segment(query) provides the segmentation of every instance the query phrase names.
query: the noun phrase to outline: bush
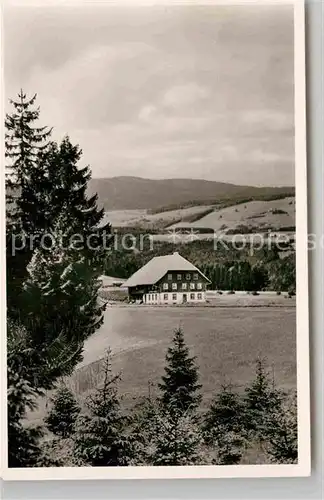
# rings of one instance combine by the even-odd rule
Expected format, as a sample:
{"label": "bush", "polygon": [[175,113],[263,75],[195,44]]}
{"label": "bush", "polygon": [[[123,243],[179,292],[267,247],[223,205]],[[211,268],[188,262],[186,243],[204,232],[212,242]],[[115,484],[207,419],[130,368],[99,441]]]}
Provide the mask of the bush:
{"label": "bush", "polygon": [[288,215],[288,212],[285,211],[281,209],[273,209],[272,212],[272,214],[276,215],[283,214]]}

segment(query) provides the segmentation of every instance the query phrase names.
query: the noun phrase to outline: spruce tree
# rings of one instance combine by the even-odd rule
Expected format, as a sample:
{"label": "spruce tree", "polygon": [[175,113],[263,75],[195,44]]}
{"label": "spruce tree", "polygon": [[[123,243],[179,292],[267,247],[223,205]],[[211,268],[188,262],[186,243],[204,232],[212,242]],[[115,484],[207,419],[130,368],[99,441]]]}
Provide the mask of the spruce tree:
{"label": "spruce tree", "polygon": [[206,414],[203,427],[205,440],[208,445],[214,447],[217,452],[217,456],[216,463],[221,464],[236,464],[240,462],[246,443],[244,435],[244,408],[240,396],[233,390],[231,386],[223,386],[221,390],[216,396],[212,402],[210,407]]}
{"label": "spruce tree", "polygon": [[107,249],[110,244],[111,230],[110,224],[100,225],[105,213],[97,208],[97,195],[88,198],[86,190],[90,176],[89,167],[79,168],[78,163],[81,157],[82,152],[78,146],[73,146],[67,136],[58,147],[55,143],[50,144],[40,161],[40,169],[47,172],[48,186],[45,198],[49,204],[46,211],[47,230],[43,245],[35,251],[28,268],[28,276],[25,282],[22,307],[29,312],[25,317],[28,327],[32,321],[37,341],[43,341],[48,334],[48,330],[52,329],[51,338],[55,337],[62,330],[68,338],[76,338],[83,340],[93,333],[102,324],[104,305],[98,300],[99,278],[104,269]]}
{"label": "spruce tree", "polygon": [[36,94],[28,99],[26,94],[21,90],[18,94],[18,100],[8,100],[15,110],[10,114],[6,114],[5,123],[5,157],[7,158],[6,173],[6,182],[9,205],[8,210],[8,214],[10,221],[28,233],[30,221],[29,217],[31,209],[36,216],[38,207],[30,205],[26,215],[25,206],[26,196],[33,184],[38,182],[39,178],[38,160],[39,154],[46,150],[49,138],[52,130],[45,126],[41,127],[36,126],[39,119],[40,108],[35,106]]}
{"label": "spruce tree", "polygon": [[169,408],[162,407],[155,413],[155,422],[156,430],[152,445],[150,460],[151,465],[178,466],[192,465],[202,463],[203,459],[203,441],[201,431],[199,425],[190,412],[185,412],[181,411],[175,406]]}
{"label": "spruce tree", "polygon": [[56,223],[58,214],[67,214],[70,224],[70,231],[68,235],[62,234],[63,242],[68,242],[71,234],[82,235],[82,245],[78,240],[75,246],[83,250],[91,265],[100,264],[101,269],[104,254],[103,245],[108,242],[111,230],[110,223],[102,225],[102,221],[104,217],[104,209],[99,209],[97,205],[98,201],[97,193],[89,198],[87,194],[88,183],[91,177],[89,166],[81,167],[79,164],[82,157],[82,151],[78,145],[73,145],[67,135],[59,145],[53,142],[49,146],[39,161],[40,170],[45,171],[48,181],[48,188],[46,193],[47,205],[46,216],[49,228],[53,228]]}
{"label": "spruce tree", "polygon": [[[77,251],[60,246],[60,242],[56,240],[58,234],[52,233],[54,245],[47,249],[37,249],[34,254],[27,268],[28,276],[24,283],[23,300],[23,309],[25,316],[22,320],[26,326],[33,334],[35,346],[46,344],[61,336],[65,337],[68,342],[76,343],[82,346],[82,342],[95,331],[102,323],[102,314],[106,305],[99,302],[98,291],[100,285],[95,273],[89,266],[85,257]],[[65,227],[68,222],[68,216],[62,216],[58,223],[60,227]]]}
{"label": "spruce tree", "polygon": [[[51,130],[47,127],[41,127],[37,126],[41,110],[35,106],[36,94],[29,100],[25,93],[21,90],[16,100],[9,100],[14,109],[12,113],[6,115],[5,122],[6,189],[6,208],[7,222],[6,226],[7,268],[7,300],[8,316],[17,319],[17,312],[20,308],[20,295],[22,284],[26,275],[26,267],[31,257],[32,251],[32,240],[35,236],[34,221],[43,218],[46,206],[46,199],[41,197],[42,187],[46,181],[43,174],[38,167],[39,156],[47,149]],[[39,193],[38,197],[32,193]]]}
{"label": "spruce tree", "polygon": [[87,398],[86,404],[88,413],[79,417],[76,423],[74,441],[74,452],[76,459],[83,463],[93,466],[126,466],[130,464],[133,458],[133,446],[132,441],[127,432],[128,418],[122,414],[116,385],[121,376],[111,374],[110,355],[109,353],[105,359],[103,368],[104,376],[103,385]]}
{"label": "spruce tree", "polygon": [[77,417],[80,412],[80,408],[71,390],[70,390],[63,384],[56,392],[52,399],[52,407],[45,419],[45,423],[49,431],[58,436],[64,439],[72,435],[74,431],[74,427]]}
{"label": "spruce tree", "polygon": [[201,401],[201,395],[198,393],[202,386],[198,382],[198,370],[195,361],[195,357],[189,357],[189,349],[185,344],[184,338],[182,330],[179,328],[175,330],[172,342],[172,346],[168,348],[166,359],[165,374],[162,378],[162,383],[159,384],[159,388],[162,394],[161,401],[166,408],[177,408],[179,412],[185,412],[196,409],[199,405]]}
{"label": "spruce tree", "polygon": [[273,412],[277,411],[281,404],[282,394],[274,385],[274,381],[270,379],[269,373],[265,370],[265,360],[260,358],[256,361],[256,374],[255,378],[250,385],[246,387],[244,399],[245,411],[245,425],[246,429],[256,436],[261,444],[267,436],[268,429],[269,415]]}
{"label": "spruce tree", "polygon": [[31,427],[26,424],[26,415],[28,410],[32,412],[37,406],[36,401],[39,396],[44,396],[45,390],[52,389],[59,375],[69,373],[74,365],[74,357],[79,357],[79,353],[73,345],[67,345],[65,341],[59,338],[49,345],[38,349],[34,348],[31,333],[20,325],[9,320],[7,327],[7,389],[8,411],[8,461],[10,467],[24,467],[35,466],[39,463],[42,453],[40,448],[39,441],[43,434],[41,427]]}
{"label": "spruce tree", "polygon": [[270,456],[271,460],[276,463],[297,463],[298,457],[298,430],[297,407],[297,395],[296,394],[283,396],[280,403],[269,415],[268,414],[266,432],[266,442],[265,449],[268,456]]}

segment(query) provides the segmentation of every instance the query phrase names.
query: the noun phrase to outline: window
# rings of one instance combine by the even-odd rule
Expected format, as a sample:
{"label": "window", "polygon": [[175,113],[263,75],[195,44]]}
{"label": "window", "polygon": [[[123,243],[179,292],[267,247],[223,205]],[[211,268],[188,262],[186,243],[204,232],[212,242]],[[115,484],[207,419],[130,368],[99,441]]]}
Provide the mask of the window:
{"label": "window", "polygon": [[195,299],[195,294],[193,293],[190,294],[190,299],[193,300]]}
{"label": "window", "polygon": [[187,280],[191,280],[191,274],[187,273],[189,274],[186,274],[186,278]]}
{"label": "window", "polygon": [[195,289],[195,284],[194,283],[190,283],[190,289],[193,290]]}
{"label": "window", "polygon": [[171,281],[172,279],[172,274],[168,274],[168,280]]}
{"label": "window", "polygon": [[177,283],[172,283],[172,290],[177,290]]}
{"label": "window", "polygon": [[151,299],[151,297],[149,293],[148,295],[148,301],[152,300]]}
{"label": "window", "polygon": [[198,273],[194,273],[193,278],[194,280],[198,280]]}
{"label": "window", "polygon": [[180,281],[181,281],[182,277],[182,275],[181,274],[177,274],[177,280]]}
{"label": "window", "polygon": [[163,290],[168,290],[168,283],[163,283]]}
{"label": "window", "polygon": [[197,289],[201,290],[202,288],[202,283],[197,283]]}
{"label": "window", "polygon": [[157,302],[158,297],[156,293],[155,295],[155,299]]}
{"label": "window", "polygon": [[198,300],[202,300],[202,293],[198,293],[197,296]]}
{"label": "window", "polygon": [[177,294],[172,294],[172,300],[175,301],[177,300]]}
{"label": "window", "polygon": [[168,299],[168,294],[164,294],[164,300],[167,301]]}
{"label": "window", "polygon": [[182,283],[182,288],[183,290],[187,290],[187,283]]}

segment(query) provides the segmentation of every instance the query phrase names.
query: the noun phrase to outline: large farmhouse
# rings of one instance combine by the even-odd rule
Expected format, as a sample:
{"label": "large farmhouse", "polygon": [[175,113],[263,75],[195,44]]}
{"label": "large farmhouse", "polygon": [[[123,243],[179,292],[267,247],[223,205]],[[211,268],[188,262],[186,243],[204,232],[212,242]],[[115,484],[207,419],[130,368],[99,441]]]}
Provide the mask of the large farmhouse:
{"label": "large farmhouse", "polygon": [[205,292],[207,287],[210,282],[206,276],[195,266],[181,256],[177,251],[172,254],[153,258],[145,265],[131,276],[122,286],[128,288],[129,297],[134,300],[150,304],[172,304],[191,303],[196,302],[198,303],[206,301]]}

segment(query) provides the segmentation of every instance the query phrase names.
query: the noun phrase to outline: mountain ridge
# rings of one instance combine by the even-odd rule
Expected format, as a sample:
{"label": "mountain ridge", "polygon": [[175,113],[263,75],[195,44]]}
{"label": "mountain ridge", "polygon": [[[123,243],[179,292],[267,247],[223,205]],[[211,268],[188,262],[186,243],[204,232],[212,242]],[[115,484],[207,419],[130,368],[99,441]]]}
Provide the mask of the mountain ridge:
{"label": "mountain ridge", "polygon": [[99,204],[108,210],[157,209],[161,207],[166,207],[174,205],[189,204],[194,201],[200,203],[205,201],[209,203],[231,198],[240,197],[269,196],[285,194],[294,194],[294,187],[285,186],[275,187],[272,186],[268,187],[241,185],[202,179],[179,178],[173,179],[151,179],[133,176],[118,176],[109,178],[94,178],[90,180],[88,190],[90,195],[97,193],[99,200]]}

